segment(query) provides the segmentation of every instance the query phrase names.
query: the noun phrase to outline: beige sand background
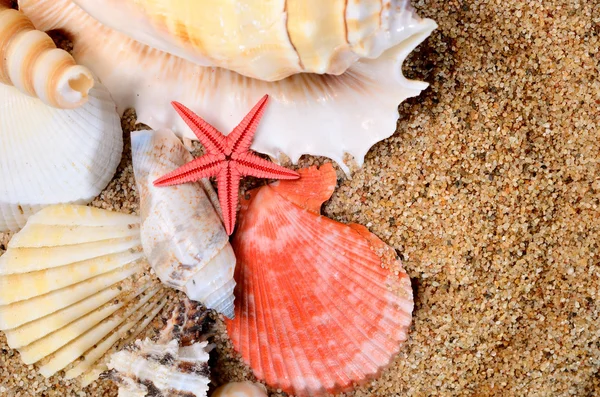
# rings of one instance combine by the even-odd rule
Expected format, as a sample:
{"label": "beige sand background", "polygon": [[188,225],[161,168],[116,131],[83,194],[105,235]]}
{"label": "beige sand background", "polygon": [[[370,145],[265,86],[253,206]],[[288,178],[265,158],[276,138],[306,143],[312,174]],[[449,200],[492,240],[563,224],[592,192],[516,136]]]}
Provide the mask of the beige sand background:
{"label": "beige sand background", "polygon": [[[345,396],[427,396],[431,395],[566,396],[600,396],[600,321],[599,317],[600,259],[600,1],[422,0],[414,2],[421,15],[435,19],[441,27],[405,62],[406,75],[431,82],[431,87],[422,96],[399,105],[400,119],[396,135],[371,149],[364,167],[349,181],[339,174],[339,187],[323,212],[336,220],[361,223],[396,249],[414,283],[416,301],[414,324],[408,344],[382,377]],[[34,366],[24,366],[0,335],[0,396],[115,396],[117,389],[101,381],[82,391],[73,383],[37,375]],[[114,181],[92,205],[127,212],[137,211],[137,200],[129,156],[125,156]],[[215,377],[217,382],[250,376],[247,370],[232,358],[225,335],[220,335]],[[127,131],[134,127],[131,112],[123,120]],[[10,237],[0,234],[0,254]],[[304,158],[302,166],[324,160]]]}

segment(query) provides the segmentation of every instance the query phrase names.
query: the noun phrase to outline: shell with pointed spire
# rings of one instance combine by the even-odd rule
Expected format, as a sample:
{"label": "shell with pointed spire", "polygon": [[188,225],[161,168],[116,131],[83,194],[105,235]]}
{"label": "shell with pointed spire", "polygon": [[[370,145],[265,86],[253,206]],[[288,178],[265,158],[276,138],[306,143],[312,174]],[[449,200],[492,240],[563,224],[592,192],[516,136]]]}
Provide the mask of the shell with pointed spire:
{"label": "shell with pointed spire", "polygon": [[208,307],[216,310],[229,317],[233,316],[234,297],[233,290],[235,283],[233,276],[236,260],[221,218],[218,212],[218,198],[207,179],[194,183],[163,187],[154,186],[153,182],[158,178],[194,159],[176,136],[169,129],[158,131],[137,131],[131,133],[134,175],[140,199],[141,229],[141,238],[145,253],[152,267],[159,277],[166,285],[185,292],[190,299],[204,303]]}
{"label": "shell with pointed spire", "polygon": [[140,238],[139,217],[84,206],[70,205],[49,206],[30,217],[25,227],[10,240],[7,251],[0,257],[0,330],[4,331],[9,346],[18,350],[25,364],[36,364],[46,378],[64,369],[66,378],[87,377],[86,385],[98,377],[93,367],[114,345],[137,335],[163,307],[166,290],[156,278],[150,275],[150,267],[143,257]]}
{"label": "shell with pointed spire", "polygon": [[183,299],[172,311],[169,319],[157,337],[152,339],[138,340],[110,356],[107,367],[109,371],[101,377],[113,380],[119,387],[119,396],[133,396],[137,397],[148,396],[189,396],[206,397],[208,390],[209,378],[208,353],[207,349],[208,343],[204,339],[208,317],[206,310],[198,304]]}
{"label": "shell with pointed spire", "polygon": [[354,224],[345,225],[319,215],[321,204],[330,197],[336,185],[336,175],[330,163],[320,168],[300,169],[301,178],[296,181],[280,181],[250,192],[250,199],[242,204],[237,231],[232,242],[238,261],[236,272],[236,315],[234,320],[227,321],[228,332],[235,348],[257,376],[271,386],[299,396],[317,396],[344,391],[375,376],[389,364],[407,338],[413,305],[411,284],[393,250],[362,226]]}
{"label": "shell with pointed spire", "polygon": [[[419,18],[407,1],[393,1],[395,8],[380,10],[380,3],[362,0],[349,2],[353,15],[347,18],[348,22],[374,19],[390,25],[398,42],[375,59],[360,58],[339,76],[302,73],[272,83],[246,77],[226,69],[205,67],[142,44],[94,19],[70,0],[20,0],[19,4],[39,29],[63,29],[73,37],[75,59],[95,72],[108,87],[120,110],[135,107],[139,121],[154,129],[171,128],[176,134],[196,139],[191,131],[170,108],[170,101],[182,102],[197,114],[207,115],[206,121],[221,131],[231,131],[257,99],[266,94],[270,96],[271,102],[251,148],[279,160],[283,154],[296,163],[302,154],[325,156],[337,162],[348,173],[350,168],[344,163],[345,154],[351,155],[358,166],[362,165],[364,157],[371,146],[395,133],[398,116],[398,103],[415,96],[427,87],[426,83],[406,79],[402,74],[402,62],[437,26],[432,20]],[[373,35],[367,31],[349,39],[357,44],[371,37],[371,43],[364,49],[377,48],[376,55],[383,46],[377,43],[386,41],[388,31],[382,30],[380,35]],[[310,13],[327,2],[310,1]],[[214,19],[214,13],[204,13],[215,21],[231,17],[226,14]],[[133,24],[129,18],[124,25],[116,19],[119,29]],[[256,2],[251,4],[270,4],[275,2]],[[86,6],[103,3],[90,1]],[[326,40],[313,42],[330,45]],[[314,33],[320,35],[318,28]]]}
{"label": "shell with pointed spire", "polygon": [[86,68],[77,64],[69,53],[61,49],[57,49],[52,39],[45,33],[35,29],[32,22],[20,11],[12,9],[0,3],[0,60],[0,83],[13,85],[23,93],[39,98],[46,104],[57,108],[70,109],[83,105],[88,100],[88,93],[94,84],[94,79],[90,71]]}
{"label": "shell with pointed spire", "polygon": [[48,205],[67,203],[86,204],[93,200],[110,182],[120,162],[123,146],[122,130],[115,104],[105,87],[98,82],[90,91],[88,102],[76,109],[57,109],[46,105],[39,99],[25,95],[12,86],[0,84],[0,232],[18,230],[25,225],[28,217]]}

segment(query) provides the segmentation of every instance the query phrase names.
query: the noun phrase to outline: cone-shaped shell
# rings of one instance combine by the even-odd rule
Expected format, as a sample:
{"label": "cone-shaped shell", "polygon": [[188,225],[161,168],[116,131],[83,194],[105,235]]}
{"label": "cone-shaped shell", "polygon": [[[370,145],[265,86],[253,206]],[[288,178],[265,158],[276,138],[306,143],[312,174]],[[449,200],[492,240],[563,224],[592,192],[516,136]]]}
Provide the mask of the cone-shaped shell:
{"label": "cone-shaped shell", "polygon": [[47,106],[40,100],[21,93],[14,87],[0,84],[0,231],[16,231],[25,225],[28,217],[45,206],[62,203],[84,204],[89,202],[105,188],[112,178],[120,161],[123,145],[121,124],[115,105],[105,87],[98,83],[91,89],[88,102],[77,109],[58,109]]}
{"label": "cone-shaped shell", "polygon": [[35,29],[32,23],[22,12],[10,8],[0,3],[0,60],[0,83],[13,85],[22,92],[38,98],[48,105],[59,108],[70,109],[83,105],[88,100],[88,93],[94,84],[94,79],[90,71],[86,68],[77,64],[71,55],[65,51],[57,48],[51,38],[45,33]]}
{"label": "cone-shaped shell", "polygon": [[336,184],[336,174],[329,163],[319,170],[312,168],[300,171],[301,179],[297,181],[281,181],[250,192],[251,198],[243,203],[233,244],[238,260],[235,278],[237,282],[235,319],[227,322],[227,328],[235,348],[258,377],[271,386],[299,396],[316,396],[343,391],[376,375],[389,364],[407,338],[413,306],[411,283],[392,249],[360,225],[345,225],[319,215],[321,204],[330,197]]}
{"label": "cone-shaped shell", "polygon": [[[177,134],[196,139],[191,131],[170,107],[171,100],[183,103],[221,131],[231,131],[258,99],[267,93],[271,99],[251,148],[277,159],[283,154],[295,162],[304,154],[327,156],[345,168],[344,155],[349,153],[360,167],[370,146],[395,133],[398,116],[398,104],[409,97],[416,96],[427,87],[426,83],[408,80],[402,74],[402,63],[409,53],[427,37],[436,26],[432,20],[419,18],[406,2],[402,2],[402,15],[394,20],[402,23],[396,28],[406,35],[404,40],[383,53],[376,59],[361,58],[340,76],[303,73],[272,83],[245,77],[225,69],[204,67],[136,42],[127,36],[100,24],[69,0],[21,0],[19,4],[39,29],[64,29],[74,38],[74,59],[90,68],[107,85],[120,110],[135,107],[139,120],[154,129],[170,128]],[[361,1],[348,3],[367,4]]]}
{"label": "cone-shaped shell", "polygon": [[396,45],[413,34],[406,0],[327,0],[222,0],[217,2],[208,0],[147,0],[143,2],[132,0],[73,0],[101,23],[151,47],[176,55],[202,66],[215,66],[231,70],[245,76],[267,81],[276,81],[297,73],[342,74],[361,57],[377,58],[386,50]]}
{"label": "cone-shaped shell", "polygon": [[111,356],[108,365],[109,372],[102,376],[116,382],[119,387],[119,396],[167,396],[206,397],[210,381],[209,376],[207,342],[202,339],[202,331],[206,331],[207,311],[198,304],[184,299],[172,312],[170,318],[156,339],[137,340]]}
{"label": "cone-shaped shell", "polygon": [[165,284],[185,292],[190,299],[201,302],[229,317],[233,317],[233,290],[235,283],[233,276],[236,260],[223,225],[215,206],[218,206],[216,195],[207,179],[202,183],[193,183],[164,187],[155,187],[153,181],[194,159],[180,141],[170,130],[159,131],[137,131],[132,133],[133,168],[140,200],[140,212],[142,221],[141,232],[142,243],[149,262],[156,273]]}
{"label": "cone-shaped shell", "polygon": [[116,343],[131,337],[141,330],[162,309],[165,290],[157,279],[149,275],[149,266],[143,258],[139,233],[139,217],[82,206],[70,205],[59,205],[45,208],[31,217],[24,228],[10,240],[7,252],[0,257],[0,329],[6,334],[8,345],[18,350],[23,361],[27,364],[37,363],[42,374],[47,377],[65,369],[67,378],[73,378],[93,370],[94,365]]}

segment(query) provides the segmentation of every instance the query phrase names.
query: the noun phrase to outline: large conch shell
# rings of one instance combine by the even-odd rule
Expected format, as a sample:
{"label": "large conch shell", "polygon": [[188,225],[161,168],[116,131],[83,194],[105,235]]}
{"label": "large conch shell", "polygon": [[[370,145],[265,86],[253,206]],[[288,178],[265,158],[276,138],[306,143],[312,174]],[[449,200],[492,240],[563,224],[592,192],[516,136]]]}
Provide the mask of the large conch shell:
{"label": "large conch shell", "polygon": [[136,0],[73,0],[83,9],[103,24],[149,46],[178,56],[202,66],[215,66],[231,70],[245,76],[267,81],[276,81],[297,73],[341,74],[360,58],[377,58],[386,50],[397,45],[415,33],[406,0],[327,0],[223,0],[218,2],[203,0],[147,0],[143,2]]}
{"label": "large conch shell", "polygon": [[206,310],[198,304],[183,299],[174,309],[168,321],[157,337],[153,339],[137,340],[110,356],[108,364],[109,371],[101,377],[112,380],[119,385],[119,397],[167,396],[205,397],[208,391],[209,377],[209,355],[207,350],[208,342],[204,340],[203,332],[206,328],[208,318]]}
{"label": "large conch shell", "polygon": [[234,297],[233,292],[235,284],[233,277],[236,260],[221,219],[215,208],[218,199],[208,180],[198,183],[190,183],[167,187],[156,187],[152,183],[160,177],[194,159],[180,141],[170,130],[159,131],[138,131],[132,132],[133,167],[140,200],[140,213],[142,220],[141,233],[144,250],[153,269],[164,283],[172,287],[185,292],[190,299],[204,303],[208,307],[216,310],[229,317],[233,316]]}
{"label": "large conch shell", "polygon": [[88,384],[99,376],[94,366],[115,344],[128,341],[142,331],[164,306],[166,290],[156,278],[150,275],[150,268],[143,256],[139,233],[139,217],[78,205],[58,205],[45,208],[29,218],[26,226],[10,240],[7,251],[0,257],[0,329],[6,334],[8,345],[17,350],[25,364],[38,364],[41,374],[48,377],[62,370],[66,371],[66,378],[82,377],[83,384]]}
{"label": "large conch shell", "polygon": [[82,105],[88,100],[88,93],[94,84],[94,79],[90,71],[86,68],[77,64],[69,53],[61,49],[57,49],[52,39],[45,33],[35,29],[33,24],[22,12],[10,8],[0,2],[0,61],[0,83],[13,85],[22,92],[28,95],[40,98],[44,103],[53,107],[71,109]]}
{"label": "large conch shell", "polygon": [[344,391],[376,375],[389,364],[407,338],[413,306],[411,283],[392,249],[359,224],[344,225],[319,215],[321,204],[331,196],[336,184],[336,175],[330,163],[320,168],[300,169],[301,178],[296,181],[280,181],[250,192],[250,199],[242,203],[237,231],[232,242],[238,261],[235,277],[237,282],[235,319],[227,321],[228,332],[235,348],[257,376],[271,386],[298,396],[316,396]]}
{"label": "large conch shell", "polygon": [[[271,101],[251,148],[277,159],[284,153],[295,163],[302,154],[328,156],[348,172],[343,156],[349,153],[360,167],[365,156],[372,144],[393,135],[398,117],[398,104],[409,97],[416,96],[427,87],[426,83],[408,80],[401,74],[402,63],[411,51],[427,37],[437,25],[431,20],[418,18],[407,1],[358,0],[350,2],[349,12],[356,13],[345,18],[347,22],[368,26],[367,20],[378,20],[395,31],[369,32],[366,28],[349,39],[351,43],[365,42],[365,51],[375,55],[388,44],[402,39],[375,59],[360,58],[340,76],[300,73],[274,83],[248,78],[227,69],[204,67],[139,43],[121,33],[102,25],[69,0],[22,0],[18,3],[40,30],[65,29],[75,41],[73,55],[78,62],[89,67],[109,89],[120,110],[135,107],[139,121],[155,129],[170,128],[180,135],[195,139],[194,135],[172,109],[169,103],[174,100],[184,104],[198,114],[208,115],[205,120],[221,131],[231,131],[258,99],[268,93]],[[279,23],[284,19],[282,2],[256,0],[239,10],[249,15],[252,7],[271,16]],[[303,7],[313,15],[319,15],[321,8],[338,0],[324,2],[311,1]],[[315,34],[319,35],[327,29],[328,14],[315,20]],[[183,0],[171,3],[166,15],[184,4],[209,4],[205,1]],[[230,16],[206,12],[205,17],[215,21],[224,20]],[[127,19],[125,24],[134,27],[145,15],[137,15]],[[183,36],[191,27],[183,25],[180,31]],[[318,38],[314,43],[307,42],[306,48],[321,42]],[[196,20],[188,19],[193,26],[201,26]],[[224,47],[218,40],[209,46]],[[116,20],[120,28],[125,29],[122,21]],[[95,2],[98,7],[104,7],[104,2]],[[168,41],[168,26],[163,37]],[[337,15],[337,24],[345,14]],[[268,46],[256,52],[270,51]],[[323,42],[326,49],[332,44]],[[232,1],[217,3],[230,5]]]}
{"label": "large conch shell", "polygon": [[58,109],[47,106],[38,99],[23,94],[14,87],[0,84],[0,232],[18,230],[25,225],[28,217],[48,205],[63,203],[86,204],[95,198],[110,182],[120,162],[123,146],[122,129],[115,105],[105,87],[98,83],[90,90],[89,101],[78,109]]}

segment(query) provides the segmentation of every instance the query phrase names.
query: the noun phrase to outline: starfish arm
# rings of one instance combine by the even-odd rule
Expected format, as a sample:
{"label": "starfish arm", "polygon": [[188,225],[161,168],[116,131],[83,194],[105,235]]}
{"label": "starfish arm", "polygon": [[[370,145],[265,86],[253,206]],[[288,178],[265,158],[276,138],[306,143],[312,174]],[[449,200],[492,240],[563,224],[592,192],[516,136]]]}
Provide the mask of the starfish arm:
{"label": "starfish arm", "polygon": [[296,172],[259,157],[249,152],[241,154],[232,155],[232,163],[242,176],[253,176],[258,178],[281,179],[296,179],[301,176]]}
{"label": "starfish arm", "polygon": [[227,136],[229,152],[225,154],[238,153],[242,153],[249,150],[258,125],[264,113],[268,99],[268,95],[264,95],[261,99],[244,118],[232,132]]}
{"label": "starfish arm", "polygon": [[225,163],[223,159],[224,155],[215,155],[207,154],[188,163],[161,177],[154,181],[154,186],[167,186],[181,184],[195,181],[217,175]]}
{"label": "starfish arm", "polygon": [[231,235],[235,227],[238,203],[239,185],[241,176],[238,170],[233,167],[230,161],[227,166],[222,168],[217,176],[217,184],[219,201],[221,208],[226,231],[228,235]]}
{"label": "starfish arm", "polygon": [[213,154],[222,153],[226,150],[227,144],[227,139],[223,134],[199,116],[183,105],[177,102],[172,102],[172,105],[183,120],[188,125],[204,147],[207,153]]}

